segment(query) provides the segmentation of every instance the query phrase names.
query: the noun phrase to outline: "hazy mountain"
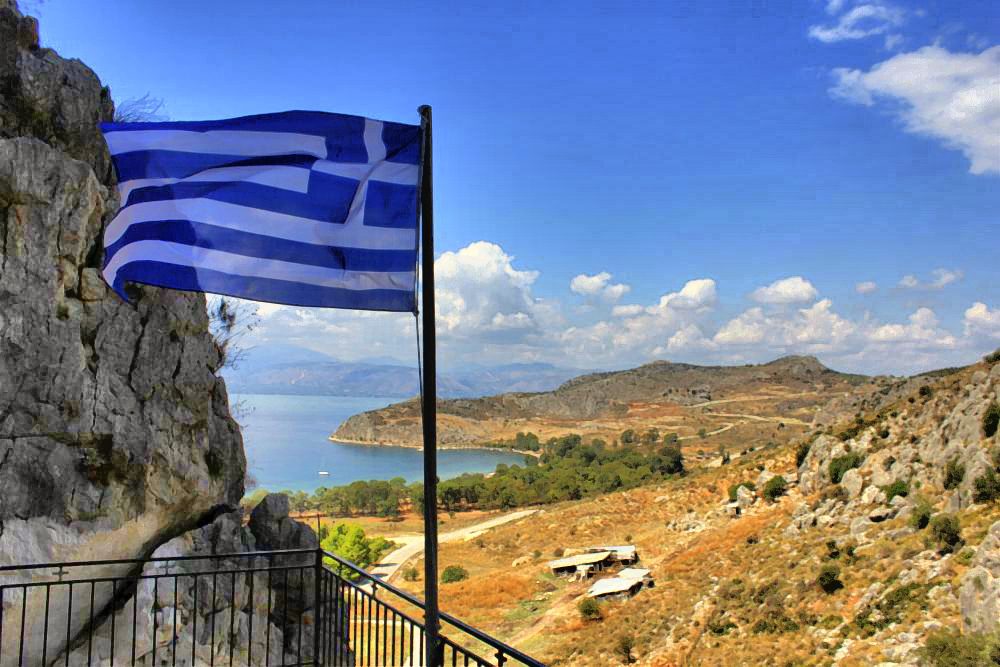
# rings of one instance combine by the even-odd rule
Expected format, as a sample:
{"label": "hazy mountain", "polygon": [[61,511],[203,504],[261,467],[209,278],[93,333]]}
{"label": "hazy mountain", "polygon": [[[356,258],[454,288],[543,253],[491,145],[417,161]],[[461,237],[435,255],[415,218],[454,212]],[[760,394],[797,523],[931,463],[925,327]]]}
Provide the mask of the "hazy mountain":
{"label": "hazy mountain", "polygon": [[[308,349],[290,345],[277,344],[256,347],[247,351],[236,367],[223,370],[229,390],[235,393],[283,394],[348,396],[380,396],[406,398],[419,394],[419,380],[417,367],[401,364],[390,357],[348,362]],[[438,390],[442,397],[475,397],[509,391],[529,392],[548,391],[581,374],[581,370],[564,368],[542,363],[527,363],[488,367],[478,366],[439,373]]]}

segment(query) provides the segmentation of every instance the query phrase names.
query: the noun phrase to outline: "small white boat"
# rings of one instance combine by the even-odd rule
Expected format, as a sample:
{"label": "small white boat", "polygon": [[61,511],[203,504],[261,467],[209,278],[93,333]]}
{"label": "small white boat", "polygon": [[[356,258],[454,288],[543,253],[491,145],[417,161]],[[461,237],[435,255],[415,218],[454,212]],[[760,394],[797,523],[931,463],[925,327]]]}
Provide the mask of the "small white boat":
{"label": "small white boat", "polygon": [[326,471],[319,471],[318,475],[319,474],[321,476],[328,476],[330,472]]}

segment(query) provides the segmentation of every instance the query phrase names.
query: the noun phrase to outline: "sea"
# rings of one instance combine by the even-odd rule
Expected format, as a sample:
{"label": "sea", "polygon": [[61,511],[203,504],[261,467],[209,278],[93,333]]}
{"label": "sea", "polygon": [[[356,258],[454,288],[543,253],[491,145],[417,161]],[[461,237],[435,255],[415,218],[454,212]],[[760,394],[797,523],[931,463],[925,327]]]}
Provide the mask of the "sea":
{"label": "sea", "polygon": [[[355,445],[330,441],[329,437],[344,420],[357,413],[384,407],[400,400],[396,398],[232,394],[230,400],[234,414],[242,427],[249,471],[260,487],[272,491],[283,490],[312,491],[321,486],[340,486],[359,480],[388,479],[401,476],[409,482],[423,480],[422,451],[405,447]],[[485,449],[443,450],[438,451],[439,479],[445,479],[469,472],[491,473],[498,464],[524,464],[523,455]],[[329,475],[320,475],[319,471],[327,471]]]}

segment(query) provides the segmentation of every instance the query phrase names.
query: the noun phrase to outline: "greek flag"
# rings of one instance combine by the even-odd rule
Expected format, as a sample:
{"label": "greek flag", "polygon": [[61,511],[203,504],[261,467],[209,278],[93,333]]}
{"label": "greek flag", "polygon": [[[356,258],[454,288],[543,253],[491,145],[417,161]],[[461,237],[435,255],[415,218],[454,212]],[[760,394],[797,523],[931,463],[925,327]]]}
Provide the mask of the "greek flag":
{"label": "greek flag", "polygon": [[214,121],[101,124],[118,176],[122,207],[105,231],[104,280],[124,299],[126,280],[183,290],[215,293],[281,304],[389,311],[415,311],[417,201],[421,140],[421,127],[329,113],[294,111]]}

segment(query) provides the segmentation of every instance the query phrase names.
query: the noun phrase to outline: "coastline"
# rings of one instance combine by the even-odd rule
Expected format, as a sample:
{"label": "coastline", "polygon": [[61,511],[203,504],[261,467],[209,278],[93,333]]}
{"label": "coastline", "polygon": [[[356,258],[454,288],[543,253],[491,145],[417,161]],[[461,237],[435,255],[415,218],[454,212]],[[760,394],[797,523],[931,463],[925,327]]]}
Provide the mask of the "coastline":
{"label": "coastline", "polygon": [[[540,458],[542,453],[541,451],[520,450],[515,449],[474,445],[438,444],[438,450],[477,450],[495,452],[505,452]],[[330,435],[327,439],[332,442],[351,445],[355,445],[375,447],[397,447],[423,451],[423,445],[393,443],[377,441],[363,441]]]}

